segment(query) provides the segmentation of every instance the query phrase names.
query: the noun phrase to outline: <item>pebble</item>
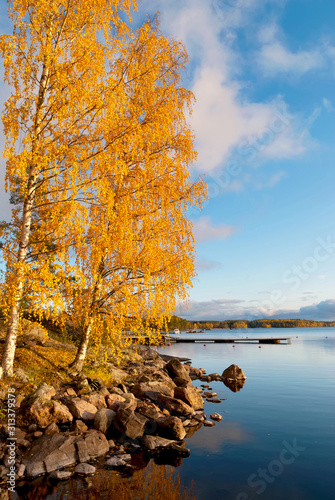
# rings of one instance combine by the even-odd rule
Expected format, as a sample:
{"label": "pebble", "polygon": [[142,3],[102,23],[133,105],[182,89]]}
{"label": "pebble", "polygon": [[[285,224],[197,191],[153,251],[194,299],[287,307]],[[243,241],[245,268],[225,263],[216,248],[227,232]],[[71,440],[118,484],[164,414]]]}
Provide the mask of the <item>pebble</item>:
{"label": "pebble", "polygon": [[208,427],[212,427],[216,425],[215,422],[212,422],[208,420],[205,420],[203,423],[203,425]]}
{"label": "pebble", "polygon": [[210,417],[212,420],[219,421],[220,421],[224,418],[218,413],[216,412],[212,414],[211,413]]}

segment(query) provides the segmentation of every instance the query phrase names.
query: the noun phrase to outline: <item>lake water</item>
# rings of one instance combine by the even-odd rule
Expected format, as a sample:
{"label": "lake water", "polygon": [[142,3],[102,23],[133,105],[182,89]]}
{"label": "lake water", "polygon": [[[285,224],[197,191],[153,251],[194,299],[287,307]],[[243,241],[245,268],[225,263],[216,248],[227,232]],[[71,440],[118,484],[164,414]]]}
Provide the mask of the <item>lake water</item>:
{"label": "lake water", "polygon": [[[233,392],[221,382],[211,382],[210,385],[220,398],[227,398],[219,404],[205,402],[205,411],[208,416],[214,412],[219,412],[224,418],[213,427],[203,427],[186,440],[187,447],[191,450],[191,456],[177,463],[177,467],[156,464],[151,461],[147,467],[135,472],[131,477],[123,478],[114,472],[101,470],[95,477],[87,480],[74,480],[55,486],[44,479],[36,480],[22,498],[70,499],[74,498],[176,500],[182,498],[183,491],[188,499],[204,500],[334,500],[335,493],[335,328],[296,328],[282,329],[212,330],[196,337],[224,336],[230,338],[255,337],[292,337],[292,344],[250,344],[178,343],[158,350],[163,353],[191,358],[193,366],[205,368],[207,373],[216,372],[220,373],[232,363],[239,365],[248,377],[244,386],[239,392]],[[194,381],[195,385],[200,385],[201,381]],[[191,334],[181,334],[188,338]]]}

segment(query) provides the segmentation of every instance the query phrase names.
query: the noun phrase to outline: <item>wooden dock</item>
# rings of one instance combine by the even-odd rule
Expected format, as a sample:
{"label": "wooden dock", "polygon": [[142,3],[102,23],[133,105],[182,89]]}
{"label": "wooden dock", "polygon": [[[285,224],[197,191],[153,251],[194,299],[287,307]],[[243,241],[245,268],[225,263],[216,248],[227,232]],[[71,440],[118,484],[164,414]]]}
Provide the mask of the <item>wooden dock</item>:
{"label": "wooden dock", "polygon": [[227,338],[188,338],[172,337],[174,338],[169,337],[167,340],[172,341],[178,343],[232,343],[236,344],[243,343],[273,344],[279,344],[283,343],[290,344],[291,342],[291,337],[285,338],[239,338],[235,339]]}

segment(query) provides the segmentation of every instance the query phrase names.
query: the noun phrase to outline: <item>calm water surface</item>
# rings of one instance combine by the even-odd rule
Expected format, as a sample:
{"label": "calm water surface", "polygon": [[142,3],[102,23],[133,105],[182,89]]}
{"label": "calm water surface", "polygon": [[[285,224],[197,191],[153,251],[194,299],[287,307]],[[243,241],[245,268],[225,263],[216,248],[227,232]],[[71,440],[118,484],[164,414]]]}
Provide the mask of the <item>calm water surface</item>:
{"label": "calm water surface", "polygon": [[193,366],[206,368],[207,373],[220,372],[232,363],[238,364],[248,377],[244,386],[239,392],[232,392],[220,382],[211,382],[211,386],[220,398],[228,398],[220,404],[204,403],[207,415],[217,410],[225,418],[213,428],[203,427],[187,441],[191,454],[190,458],[184,461],[179,471],[182,483],[188,485],[194,480],[196,500],[208,499],[212,500],[227,499],[245,500],[250,499],[329,500],[335,497],[335,328],[296,328],[292,329],[253,329],[233,331],[217,330],[200,334],[207,337],[219,335],[232,338],[253,337],[292,337],[292,344],[278,345],[238,344],[185,344],[175,344],[161,351],[176,355],[191,357]]}
{"label": "calm water surface", "polygon": [[192,453],[176,467],[157,465],[151,461],[148,467],[136,472],[133,477],[122,479],[113,472],[102,471],[88,481],[73,480],[55,487],[44,482],[37,484],[26,498],[70,499],[75,498],[147,499],[154,500],[181,498],[181,491],[191,492],[196,500],[334,500],[335,493],[335,328],[297,328],[285,329],[212,330],[200,336],[224,336],[232,338],[253,337],[292,337],[292,343],[287,345],[241,344],[175,344],[158,350],[167,354],[192,358],[192,366],[205,368],[207,373],[216,372],[220,373],[232,363],[238,364],[244,371],[247,377],[244,387],[238,392],[233,392],[221,382],[211,382],[210,387],[222,398],[227,398],[219,404],[204,402],[207,416],[218,411],[225,418],[213,428],[203,427],[185,442]]}

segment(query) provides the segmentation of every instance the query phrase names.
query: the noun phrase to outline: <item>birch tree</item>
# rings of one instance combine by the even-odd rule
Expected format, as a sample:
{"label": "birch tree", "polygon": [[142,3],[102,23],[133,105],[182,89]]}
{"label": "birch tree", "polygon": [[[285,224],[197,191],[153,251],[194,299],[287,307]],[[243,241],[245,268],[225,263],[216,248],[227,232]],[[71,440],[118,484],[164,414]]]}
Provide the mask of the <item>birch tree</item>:
{"label": "birch tree", "polygon": [[[49,250],[45,244],[46,235],[51,235],[57,246],[57,258],[64,262],[67,246],[80,243],[82,222],[85,218],[85,187],[91,176],[92,144],[96,157],[108,144],[101,145],[100,130],[95,125],[103,113],[105,91],[113,93],[113,88],[107,84],[109,70],[104,61],[114,59],[127,38],[128,28],[121,18],[119,9],[128,12],[135,3],[130,0],[78,0],[11,0],[8,14],[14,25],[13,35],[2,36],[0,44],[5,70],[5,79],[14,90],[7,101],[2,119],[7,140],[3,157],[7,158],[6,189],[19,189],[19,195],[23,201],[22,210],[13,210],[12,220],[17,229],[18,237],[11,241],[5,236],[3,255],[7,264],[6,285],[5,289],[7,301],[5,309],[8,327],[0,375],[12,376],[17,334],[19,328],[21,303],[28,282],[40,287],[40,303],[45,302],[51,289],[55,292],[54,273],[50,273]],[[31,241],[31,226],[33,213],[39,211],[41,223],[35,241]],[[34,253],[39,255],[38,264],[32,262],[28,257],[28,249],[34,243]],[[54,292],[53,299],[57,307],[58,300]]]}
{"label": "birch tree", "polygon": [[[119,97],[123,104],[113,111],[114,126],[109,116],[102,126],[106,127],[106,141],[113,139],[114,146],[94,164],[96,171],[108,171],[95,188],[85,240],[90,243],[75,248],[78,266],[82,273],[85,292],[77,295],[73,303],[72,317],[80,318],[83,332],[73,367],[77,372],[82,368],[91,334],[99,342],[102,332],[114,347],[124,345],[130,338],[121,334],[131,324],[132,330],[143,330],[143,317],[148,323],[153,319],[160,324],[163,316],[172,312],[178,298],[185,299],[195,273],[192,228],[187,212],[190,205],[199,207],[205,193],[205,186],[202,180],[191,182],[190,168],[196,156],[193,146],[193,136],[186,119],[193,102],[193,94],[181,86],[181,73],[187,61],[187,55],[181,43],[166,38],[160,33],[158,24],[148,23],[134,34],[116,63],[113,72],[121,82]],[[121,123],[131,132],[120,136],[118,129]]]}

